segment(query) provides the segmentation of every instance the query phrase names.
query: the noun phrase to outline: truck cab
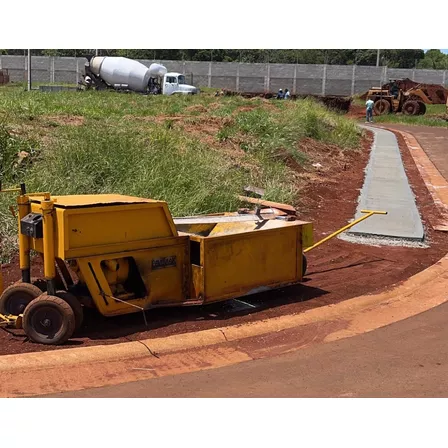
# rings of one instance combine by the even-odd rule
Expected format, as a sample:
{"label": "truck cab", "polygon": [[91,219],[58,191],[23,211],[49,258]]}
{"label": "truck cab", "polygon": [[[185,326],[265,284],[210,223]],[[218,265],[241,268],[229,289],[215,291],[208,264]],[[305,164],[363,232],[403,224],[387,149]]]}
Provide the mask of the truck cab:
{"label": "truck cab", "polygon": [[162,84],[161,86],[163,95],[169,95],[178,94],[193,95],[199,93],[199,90],[195,87],[187,84],[184,75],[179,73],[172,72],[166,73],[163,77]]}

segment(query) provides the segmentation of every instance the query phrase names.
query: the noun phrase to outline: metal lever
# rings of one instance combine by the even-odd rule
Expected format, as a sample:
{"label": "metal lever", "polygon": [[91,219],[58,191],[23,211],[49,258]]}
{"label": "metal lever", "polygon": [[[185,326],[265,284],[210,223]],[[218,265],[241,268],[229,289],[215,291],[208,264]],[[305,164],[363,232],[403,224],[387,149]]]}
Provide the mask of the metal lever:
{"label": "metal lever", "polygon": [[359,218],[328,236],[314,244],[313,246],[309,247],[302,252],[306,253],[313,249],[317,247],[341,233],[349,229],[360,222],[366,219],[375,214],[380,214],[385,215],[388,213],[385,211],[362,210],[361,209],[361,213],[365,213],[365,215]]}

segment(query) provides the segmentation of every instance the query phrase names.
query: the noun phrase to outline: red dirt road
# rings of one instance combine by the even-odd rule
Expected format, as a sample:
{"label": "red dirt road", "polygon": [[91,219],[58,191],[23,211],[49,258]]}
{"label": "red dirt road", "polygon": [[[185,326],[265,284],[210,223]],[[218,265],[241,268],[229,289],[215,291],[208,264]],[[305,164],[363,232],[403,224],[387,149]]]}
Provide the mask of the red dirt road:
{"label": "red dirt road", "polygon": [[[436,262],[448,252],[448,239],[445,234],[433,231],[428,222],[437,213],[431,198],[401,137],[398,138],[406,171],[425,225],[429,248],[375,247],[354,244],[336,239],[309,253],[308,275],[302,285],[247,297],[239,301],[231,301],[214,305],[199,307],[154,310],[147,313],[149,327],[145,327],[141,314],[106,319],[93,312],[86,313],[85,322],[78,335],[69,342],[68,346],[82,346],[113,343],[159,337],[263,319],[286,314],[300,313],[308,309],[339,302],[363,294],[377,292],[406,279]],[[369,152],[366,146],[362,153],[347,155],[346,164],[325,173],[325,179],[321,178],[303,193],[300,217],[314,222],[316,241],[343,226],[354,216],[359,192],[364,180],[364,169],[368,159]],[[54,349],[56,347],[42,346],[25,341],[23,333],[18,332],[16,336],[0,331],[0,355]],[[18,278],[17,266],[13,265],[6,272],[6,280],[12,281]]]}

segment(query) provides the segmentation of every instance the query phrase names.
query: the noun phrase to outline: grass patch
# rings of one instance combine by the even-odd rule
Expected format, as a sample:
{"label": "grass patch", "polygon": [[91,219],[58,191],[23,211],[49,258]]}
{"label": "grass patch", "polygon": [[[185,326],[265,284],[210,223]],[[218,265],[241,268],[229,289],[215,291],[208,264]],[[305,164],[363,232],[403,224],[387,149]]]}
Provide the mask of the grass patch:
{"label": "grass patch", "polygon": [[439,127],[448,127],[448,114],[446,114],[446,106],[438,104],[436,105],[426,105],[427,109],[425,115],[413,116],[409,116],[401,114],[391,114],[375,117],[375,121],[379,123],[398,123],[410,125],[415,125]]}

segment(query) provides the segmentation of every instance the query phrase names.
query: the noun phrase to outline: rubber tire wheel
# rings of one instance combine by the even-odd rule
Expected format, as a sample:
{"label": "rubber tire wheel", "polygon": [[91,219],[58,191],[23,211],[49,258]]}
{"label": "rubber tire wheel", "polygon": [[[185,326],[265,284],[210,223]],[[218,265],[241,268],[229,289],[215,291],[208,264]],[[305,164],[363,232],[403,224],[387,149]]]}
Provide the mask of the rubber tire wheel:
{"label": "rubber tire wheel", "polygon": [[[66,301],[58,297],[45,294],[43,294],[35,299],[27,306],[23,315],[23,321],[22,323],[24,331],[31,341],[42,344],[51,345],[59,345],[64,343],[73,335],[75,328],[75,316],[72,308]],[[52,335],[40,333],[38,329],[33,326],[33,318],[37,312],[45,307],[51,309],[59,314],[61,321],[60,328]]]}
{"label": "rubber tire wheel", "polygon": [[[83,309],[81,304],[75,295],[67,291],[63,290],[56,291],[56,296],[60,298],[69,304],[73,311],[75,316],[75,331],[77,331],[81,326],[83,322]],[[47,293],[43,294],[47,296]]]}
{"label": "rubber tire wheel", "polygon": [[302,256],[302,277],[305,277],[307,269],[307,259],[305,255],[303,253]]}
{"label": "rubber tire wheel", "polygon": [[[36,286],[29,283],[19,282],[7,287],[0,297],[0,314],[8,314],[17,315],[22,314],[30,302],[32,301],[42,294],[42,291]],[[22,307],[16,303],[15,308],[13,303],[14,299],[14,296],[16,296],[16,300],[20,297],[24,309],[18,309]]]}
{"label": "rubber tire wheel", "polygon": [[381,115],[388,114],[390,111],[391,106],[389,102],[387,100],[381,99],[382,100],[378,100],[374,103],[373,110],[374,108],[375,115]]}
{"label": "rubber tire wheel", "polygon": [[402,110],[403,114],[407,115],[411,115],[414,116],[419,114],[419,103],[415,101],[409,100],[403,104]]}
{"label": "rubber tire wheel", "polygon": [[426,104],[422,102],[419,102],[419,115],[425,115],[426,111],[427,107],[426,109]]}

